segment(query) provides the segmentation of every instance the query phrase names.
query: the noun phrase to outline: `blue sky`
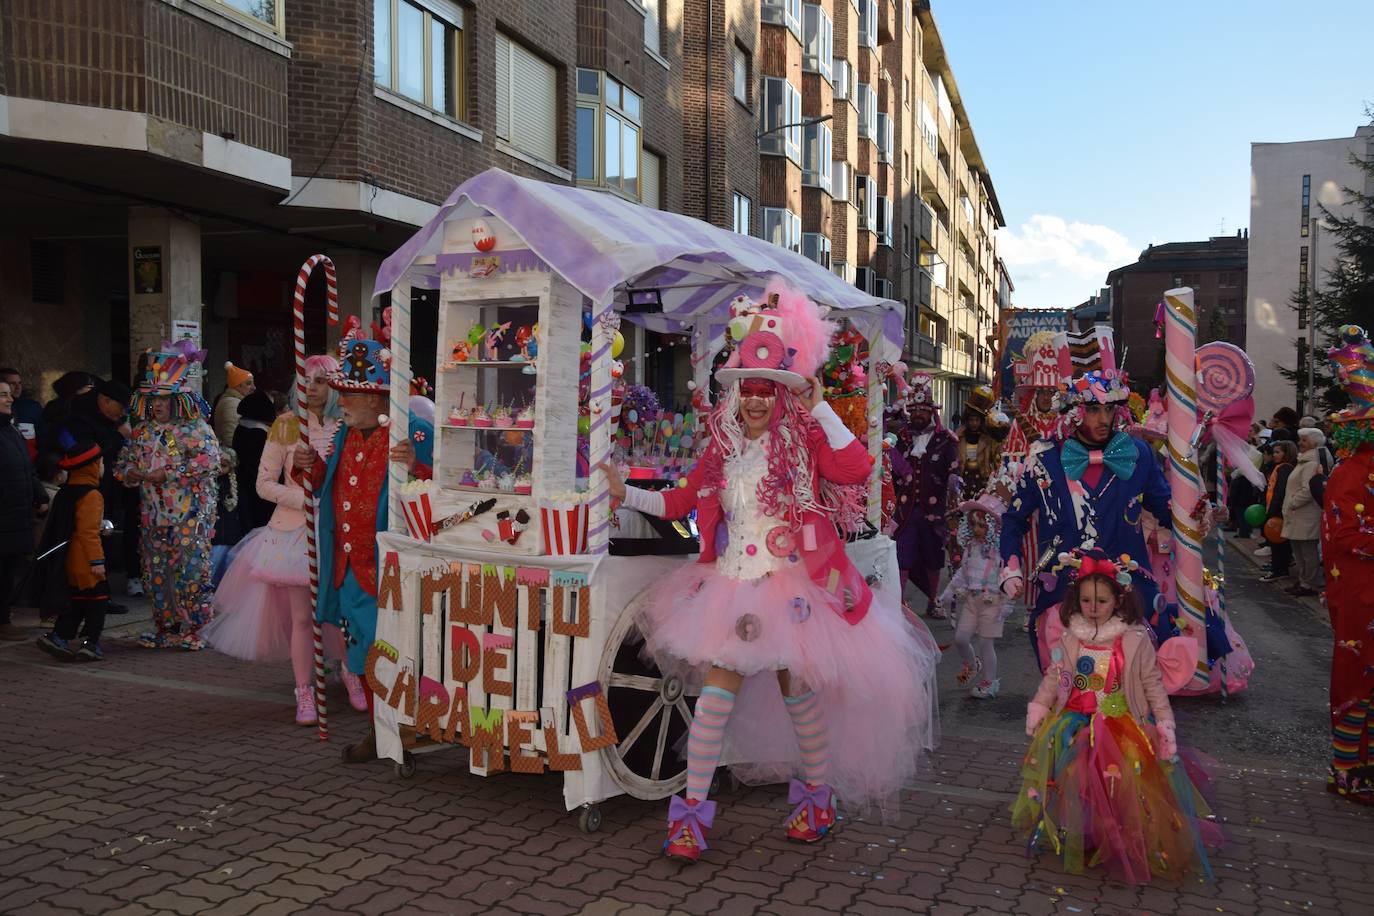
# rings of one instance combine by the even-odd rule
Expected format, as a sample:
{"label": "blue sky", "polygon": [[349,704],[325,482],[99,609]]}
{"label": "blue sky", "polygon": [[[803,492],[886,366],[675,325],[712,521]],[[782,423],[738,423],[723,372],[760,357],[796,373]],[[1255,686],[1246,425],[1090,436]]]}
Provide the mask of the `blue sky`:
{"label": "blue sky", "polygon": [[1133,261],[1147,244],[1201,239],[1249,225],[1249,143],[1352,136],[1374,95],[1374,3],[1369,0],[1201,0],[1142,3],[1117,0],[936,0],[931,4],[962,96],[1007,220],[998,244],[1016,285],[1015,304],[1025,308],[1061,308],[1079,304],[1104,283],[1107,270]]}

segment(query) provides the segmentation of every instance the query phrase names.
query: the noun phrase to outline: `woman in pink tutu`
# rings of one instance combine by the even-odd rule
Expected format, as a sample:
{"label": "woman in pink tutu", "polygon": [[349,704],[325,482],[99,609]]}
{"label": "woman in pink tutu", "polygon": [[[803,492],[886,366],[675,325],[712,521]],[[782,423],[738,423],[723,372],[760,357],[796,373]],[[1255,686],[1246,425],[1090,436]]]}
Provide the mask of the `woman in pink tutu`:
{"label": "woman in pink tutu", "polygon": [[900,612],[899,582],[870,584],[849,560],[837,528],[860,525],[862,500],[874,465],[867,451],[822,398],[823,386],[815,376],[824,363],[834,327],[805,296],[775,280],[763,306],[736,299],[730,333],[739,346],[718,374],[722,397],[708,419],[710,442],[683,487],[657,493],[626,486],[616,468],[603,465],[613,495],[630,508],[665,518],[681,518],[695,508],[702,537],[700,561],[678,571],[633,609],[648,650],[665,672],[676,672],[703,686],[687,741],[686,796],[671,799],[665,855],[688,862],[698,860],[716,811],[707,794],[716,767],[725,763],[746,783],[792,781],[788,801],[796,806],[784,826],[789,839],[810,843],[823,838],[835,824],[837,796],[849,806],[893,813],[901,787],[936,737],[934,672],[939,650],[927,631]]}
{"label": "woman in pink tutu", "polygon": [[[231,656],[256,661],[291,660],[295,682],[296,722],[303,726],[317,723],[317,714],[313,686],[313,608],[310,600],[304,489],[291,472],[291,457],[301,440],[299,420],[292,414],[284,414],[273,423],[259,466],[256,487],[259,496],[277,504],[268,525],[252,532],[238,547],[215,597],[216,617],[204,634],[211,647]],[[340,368],[335,359],[320,354],[306,360],[308,423],[308,442],[318,454],[329,456],[340,421],[337,393],[327,385],[327,379]],[[342,668],[341,676],[354,710],[366,710],[366,696],[359,676]],[[332,657],[344,657],[342,636],[335,627],[325,627],[326,647]]]}

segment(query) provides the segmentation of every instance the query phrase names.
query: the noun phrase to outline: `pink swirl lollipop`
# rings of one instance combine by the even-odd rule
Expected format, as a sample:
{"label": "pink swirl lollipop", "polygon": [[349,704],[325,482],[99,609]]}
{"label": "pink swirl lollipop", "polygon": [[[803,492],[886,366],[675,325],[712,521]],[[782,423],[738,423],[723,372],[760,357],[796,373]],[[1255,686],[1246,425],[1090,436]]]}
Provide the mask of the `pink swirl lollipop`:
{"label": "pink swirl lollipop", "polygon": [[1253,391],[1255,378],[1253,365],[1244,351],[1235,345],[1224,342],[1212,342],[1198,348],[1196,352],[1197,366],[1197,398],[1199,410],[1220,413],[1232,403],[1250,396]]}

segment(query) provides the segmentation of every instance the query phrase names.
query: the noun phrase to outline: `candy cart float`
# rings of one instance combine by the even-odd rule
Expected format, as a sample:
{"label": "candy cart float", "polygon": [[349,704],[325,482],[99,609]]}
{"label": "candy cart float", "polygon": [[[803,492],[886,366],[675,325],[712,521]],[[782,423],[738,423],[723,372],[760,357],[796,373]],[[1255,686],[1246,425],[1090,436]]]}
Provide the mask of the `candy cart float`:
{"label": "candy cart float", "polygon": [[[407,483],[402,469],[393,464],[388,531],[379,535],[378,636],[368,658],[366,681],[375,695],[379,753],[407,777],[416,765],[400,734],[409,725],[425,747],[467,747],[471,772],[562,773],[566,807],[580,810],[583,830],[600,824],[599,802],[623,792],[644,800],[666,797],[685,786],[685,763],[678,751],[691,721],[696,692],[640,659],[638,635],[625,609],[639,593],[692,556],[620,549],[645,519],[630,511],[613,512],[599,463],[613,456],[624,370],[618,359],[621,322],[690,338],[693,403],[697,418],[707,409],[713,359],[725,347],[733,299],[760,296],[770,276],[785,275],[866,340],[867,377],[880,379],[901,350],[902,315],[898,304],[869,296],[807,259],[769,243],[604,194],[528,180],[492,169],[459,186],[428,224],[380,267],[376,293],[392,293],[392,438],[405,438],[411,347],[438,347],[433,481]],[[880,536],[853,541],[849,551],[871,581],[898,581],[893,545]],[[438,289],[439,340],[410,339],[410,288]],[[646,476],[671,478],[700,448],[692,429],[678,429],[669,465]],[[872,455],[879,455],[883,384],[874,384],[865,433]],[[879,479],[874,472],[868,520],[877,523]]]}

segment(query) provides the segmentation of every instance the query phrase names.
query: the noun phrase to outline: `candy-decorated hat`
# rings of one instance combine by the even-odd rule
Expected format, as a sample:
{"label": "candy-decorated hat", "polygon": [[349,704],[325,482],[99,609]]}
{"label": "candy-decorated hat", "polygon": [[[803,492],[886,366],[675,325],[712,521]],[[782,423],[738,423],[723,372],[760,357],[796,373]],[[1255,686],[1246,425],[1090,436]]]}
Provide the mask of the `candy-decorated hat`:
{"label": "candy-decorated hat", "polygon": [[342,393],[367,393],[384,394],[389,392],[391,357],[391,350],[380,341],[367,338],[362,332],[360,319],[350,315],[346,321],[344,334],[339,343],[339,354],[340,370],[331,376],[329,381],[330,387]]}
{"label": "candy-decorated hat", "polygon": [[208,417],[208,406],[198,392],[186,385],[191,368],[194,364],[203,362],[207,351],[197,349],[190,340],[176,342],[164,341],[159,349],[149,349],[145,354],[145,369],[131,398],[131,411],[135,416],[146,419],[151,416],[152,398],[167,397],[172,400],[172,417],[179,421],[199,416],[203,418]]}
{"label": "candy-decorated hat", "polygon": [[1111,557],[1099,548],[1076,548],[1072,551],[1059,553],[1052,571],[1072,570],[1069,574],[1069,578],[1074,581],[1087,576],[1102,575],[1112,579],[1128,590],[1133,586],[1132,573],[1139,571],[1139,564],[1125,553],[1117,557]]}
{"label": "candy-decorated hat", "polygon": [[766,287],[763,302],[755,302],[744,296],[737,297],[731,304],[729,334],[736,346],[724,365],[715,374],[722,387],[746,378],[762,378],[778,382],[794,390],[803,389],[827,361],[832,337],[838,328],[837,323],[826,319],[820,307],[781,278],[775,278]]}
{"label": "candy-decorated hat", "polygon": [[1040,331],[1030,335],[1023,348],[1023,358],[1015,366],[1016,395],[1020,397],[1028,395],[1041,388],[1057,389],[1060,382],[1059,359],[1055,333],[1051,331]]}
{"label": "candy-decorated hat", "polygon": [[1060,410],[1068,410],[1088,403],[1124,405],[1130,396],[1129,377],[1116,366],[1112,327],[1105,325],[1096,325],[1083,332],[1061,332],[1056,335],[1057,359],[1060,378]]}
{"label": "candy-decorated hat", "polygon": [[1365,330],[1358,325],[1344,325],[1339,332],[1339,340],[1342,346],[1329,349],[1327,356],[1334,366],[1340,383],[1351,399],[1350,406],[1331,415],[1333,443],[1340,452],[1351,451],[1363,444],[1374,443],[1374,349]]}
{"label": "candy-decorated hat", "polygon": [[989,411],[994,407],[995,401],[992,389],[985,385],[973,388],[964,404],[963,412],[965,416],[972,414],[982,417],[986,417]]}

